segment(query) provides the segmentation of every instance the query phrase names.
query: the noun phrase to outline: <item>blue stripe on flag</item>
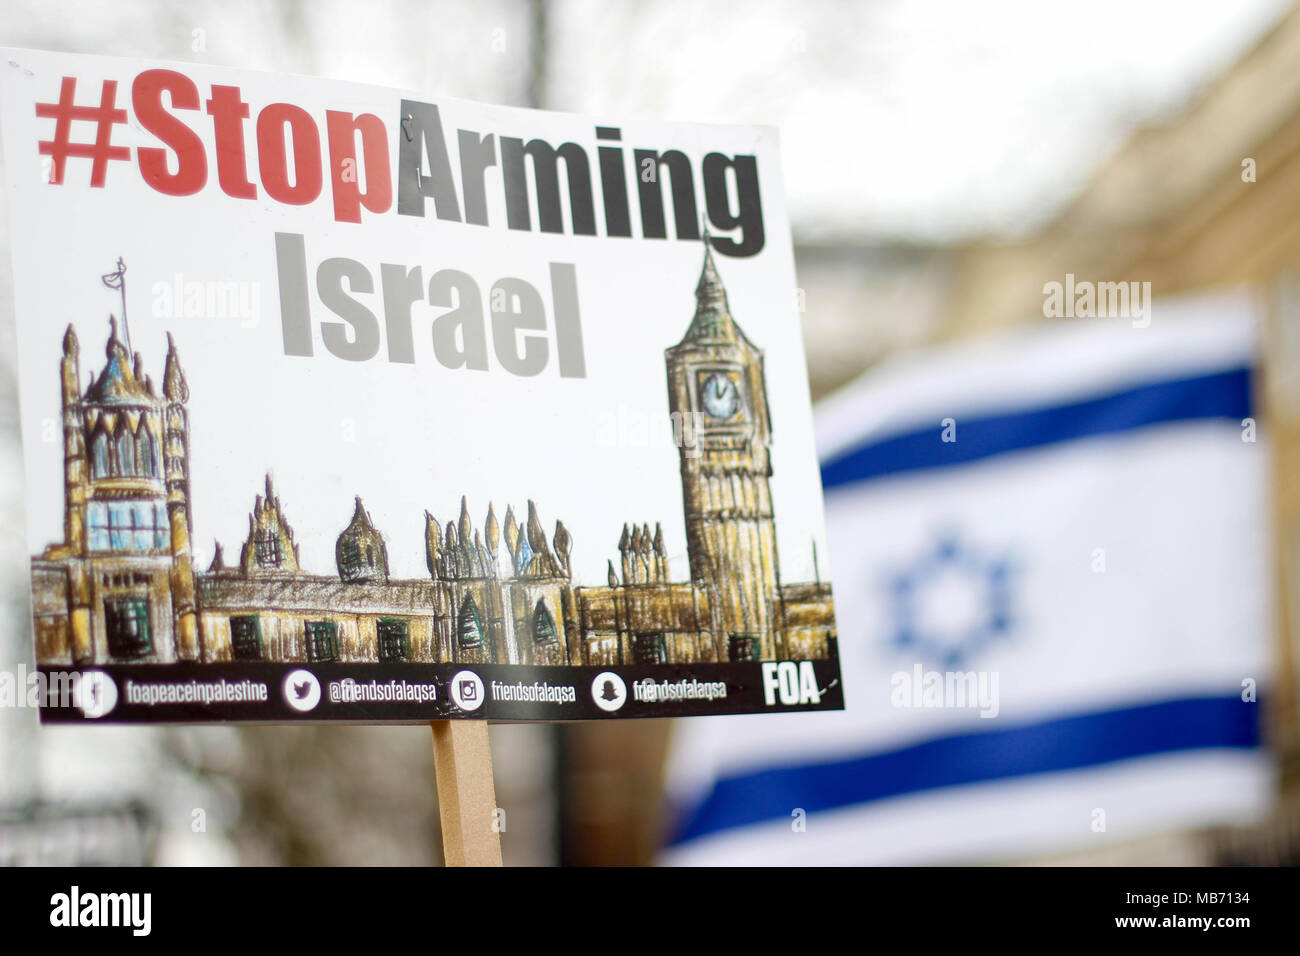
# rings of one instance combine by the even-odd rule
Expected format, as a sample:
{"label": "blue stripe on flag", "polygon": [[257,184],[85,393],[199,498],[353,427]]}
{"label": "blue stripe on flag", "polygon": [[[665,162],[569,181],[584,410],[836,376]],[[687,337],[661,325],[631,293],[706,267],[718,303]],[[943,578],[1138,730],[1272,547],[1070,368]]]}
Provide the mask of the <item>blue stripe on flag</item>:
{"label": "blue stripe on flag", "polygon": [[671,842],[679,844],[722,831],[779,819],[788,821],[793,807],[811,813],[840,809],[915,792],[1038,774],[1065,771],[1168,752],[1221,748],[1251,748],[1260,746],[1259,703],[1247,703],[1236,697],[1181,699],[1111,711],[1070,716],[1029,725],[930,740],[900,750],[814,764],[773,767],[717,780],[708,796],[690,814]]}
{"label": "blue stripe on flag", "polygon": [[1160,423],[1207,419],[1227,419],[1238,421],[1251,415],[1251,370],[1245,367],[1202,376],[1150,384],[1079,402],[969,419],[956,416],[957,441],[943,442],[941,425],[896,435],[842,452],[822,464],[822,483],[826,489],[903,472],[971,462],[1002,453],[1048,445],[1069,440],[1126,431]]}

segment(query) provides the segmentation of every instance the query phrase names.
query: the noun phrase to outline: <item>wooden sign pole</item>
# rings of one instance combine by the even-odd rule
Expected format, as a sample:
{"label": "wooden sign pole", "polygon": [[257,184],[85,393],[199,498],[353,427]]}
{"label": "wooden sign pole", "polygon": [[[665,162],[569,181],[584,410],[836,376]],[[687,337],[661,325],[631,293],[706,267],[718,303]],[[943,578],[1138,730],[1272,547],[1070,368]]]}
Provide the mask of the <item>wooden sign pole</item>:
{"label": "wooden sign pole", "polygon": [[482,720],[440,720],[431,722],[445,864],[449,866],[502,866],[499,829],[496,825],[497,811],[487,722]]}

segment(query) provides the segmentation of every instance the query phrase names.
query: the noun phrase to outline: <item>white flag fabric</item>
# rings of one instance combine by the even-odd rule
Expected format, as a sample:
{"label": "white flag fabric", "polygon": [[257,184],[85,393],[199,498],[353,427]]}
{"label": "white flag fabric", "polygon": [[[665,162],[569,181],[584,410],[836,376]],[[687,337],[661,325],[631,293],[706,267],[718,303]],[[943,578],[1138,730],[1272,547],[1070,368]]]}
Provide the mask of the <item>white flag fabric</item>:
{"label": "white flag fabric", "polygon": [[1203,824],[1249,822],[1268,812],[1275,768],[1261,741],[1260,701],[1269,685],[1273,625],[1266,444],[1253,416],[1253,371],[1257,358],[1257,309],[1244,292],[1156,304],[1149,328],[1123,320],[1091,320],[1038,327],[1013,338],[899,361],[868,375],[821,405],[817,419],[846,705],[845,712],[693,719],[678,725],[669,777],[673,823],[663,860],[677,864],[892,864],[1012,860]]}

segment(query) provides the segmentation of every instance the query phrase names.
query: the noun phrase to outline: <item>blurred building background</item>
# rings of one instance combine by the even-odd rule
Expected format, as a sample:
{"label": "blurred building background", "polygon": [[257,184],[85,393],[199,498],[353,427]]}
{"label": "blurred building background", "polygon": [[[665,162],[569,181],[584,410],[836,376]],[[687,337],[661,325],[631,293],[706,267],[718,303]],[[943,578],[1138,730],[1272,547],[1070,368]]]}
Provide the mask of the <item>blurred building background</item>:
{"label": "blurred building background", "polygon": [[[1300,716],[1296,704],[1300,619],[1300,10],[1280,0],[1217,2],[879,0],[701,4],[675,0],[496,0],[477,2],[305,0],[172,4],[157,0],[122,0],[111,5],[47,1],[10,3],[0,30],[3,45],[179,60],[334,77],[485,101],[611,116],[647,113],[673,120],[769,124],[781,128],[813,396],[822,397],[903,349],[968,340],[1043,318],[1043,283],[1068,273],[1149,282],[1156,297],[1246,283],[1269,302],[1263,405],[1275,456],[1279,680],[1267,720],[1284,771],[1276,819],[1261,829],[1170,834],[1052,862],[1190,863],[1295,861],[1300,837]],[[311,727],[37,730],[32,710],[0,709],[0,861],[148,859],[166,863],[434,863],[439,857],[428,728]],[[493,729],[498,797],[507,814],[504,847],[507,864],[651,862],[660,838],[660,775],[672,728],[666,721]],[[0,667],[31,666],[18,419],[12,367],[0,363],[0,440],[3,444]],[[0,322],[0,356],[14,355],[12,318]],[[7,255],[0,271],[0,310],[11,310]]]}

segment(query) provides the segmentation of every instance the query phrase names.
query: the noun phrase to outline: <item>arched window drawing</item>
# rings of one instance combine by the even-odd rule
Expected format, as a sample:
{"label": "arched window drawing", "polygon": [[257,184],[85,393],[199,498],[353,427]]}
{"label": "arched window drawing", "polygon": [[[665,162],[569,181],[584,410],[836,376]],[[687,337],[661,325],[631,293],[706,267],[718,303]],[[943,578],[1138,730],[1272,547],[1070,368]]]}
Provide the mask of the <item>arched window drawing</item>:
{"label": "arched window drawing", "polygon": [[119,433],[115,446],[117,466],[114,473],[121,476],[132,476],[136,474],[136,462],[134,438],[128,429],[123,427]]}
{"label": "arched window drawing", "polygon": [[461,605],[458,619],[457,636],[459,645],[463,648],[478,647],[483,643],[482,624],[478,608],[472,596],[467,594]]}
{"label": "arched window drawing", "polygon": [[537,645],[555,645],[560,642],[554,620],[545,603],[544,599],[539,599],[536,606],[533,617],[533,632],[534,640]]}
{"label": "arched window drawing", "polygon": [[136,437],[136,461],[138,468],[138,474],[145,477],[158,477],[157,444],[156,440],[142,422],[139,433]]}
{"label": "arched window drawing", "polygon": [[341,575],[346,579],[353,579],[359,577],[362,571],[362,563],[359,543],[353,538],[346,538],[340,542],[339,551],[339,566]]}
{"label": "arched window drawing", "polygon": [[93,476],[97,478],[107,477],[110,473],[110,456],[107,435],[102,431],[98,431],[92,441],[92,468]]}
{"label": "arched window drawing", "polygon": [[527,535],[521,533],[516,563],[516,573],[522,573],[527,570],[533,556],[533,551],[527,540]]}
{"label": "arched window drawing", "polygon": [[255,555],[257,566],[265,568],[277,568],[281,565],[282,553],[280,538],[275,529],[271,528],[259,528],[255,534]]}

